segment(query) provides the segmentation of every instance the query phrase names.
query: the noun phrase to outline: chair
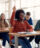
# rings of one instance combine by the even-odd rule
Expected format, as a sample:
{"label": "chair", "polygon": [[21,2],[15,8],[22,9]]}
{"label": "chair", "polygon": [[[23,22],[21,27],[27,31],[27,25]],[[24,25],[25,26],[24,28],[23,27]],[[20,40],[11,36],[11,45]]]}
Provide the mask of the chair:
{"label": "chair", "polygon": [[38,48],[40,48],[40,43],[39,41]]}
{"label": "chair", "polygon": [[40,48],[40,36],[36,36],[35,41],[38,45],[38,48]]}
{"label": "chair", "polygon": [[2,48],[2,42],[1,41],[4,40],[0,38],[0,44],[0,48]]}
{"label": "chair", "polygon": [[[11,41],[11,36],[9,33],[10,44],[11,48],[15,46],[14,45]],[[13,30],[12,26],[11,28],[10,26],[9,31],[11,33]]]}

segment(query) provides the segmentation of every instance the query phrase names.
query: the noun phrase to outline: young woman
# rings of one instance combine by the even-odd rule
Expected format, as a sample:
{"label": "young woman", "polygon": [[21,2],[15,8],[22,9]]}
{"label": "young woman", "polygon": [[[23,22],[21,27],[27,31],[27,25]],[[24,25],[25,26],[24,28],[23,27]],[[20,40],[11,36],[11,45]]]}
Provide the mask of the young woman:
{"label": "young woman", "polygon": [[[8,26],[8,25],[6,21],[5,20],[5,14],[3,13],[1,14],[0,25],[0,30],[4,30],[9,27]],[[3,46],[5,46],[6,40],[7,40],[9,44],[9,37],[8,32],[1,32],[0,34],[0,38],[4,39],[3,40]]]}
{"label": "young woman", "polygon": [[[30,31],[28,32],[33,31],[32,25],[31,27],[26,20],[25,22],[24,19],[24,14],[25,14],[23,10],[18,10],[16,11],[14,10],[11,17],[11,25],[13,26],[13,30],[14,34],[16,32],[23,32]],[[18,41],[21,46],[22,44],[22,48],[31,48],[31,46],[29,42],[26,38],[27,37],[19,37]],[[13,40],[14,40],[14,39],[13,38]]]}
{"label": "young woman", "polygon": [[[40,31],[40,20],[38,20],[36,26],[35,24],[35,29],[33,30],[37,31]],[[40,35],[35,37],[35,41],[38,45],[40,41],[40,40]]]}
{"label": "young woman", "polygon": [[32,19],[30,15],[31,15],[30,12],[26,12],[25,20],[31,25],[33,25],[33,23]]}
{"label": "young woman", "polygon": [[[31,17],[30,14],[31,16],[30,12],[26,12],[26,15],[24,19],[25,20],[32,26],[33,26],[33,22]],[[29,37],[29,42],[31,42],[34,38],[34,36],[30,36],[32,37]]]}

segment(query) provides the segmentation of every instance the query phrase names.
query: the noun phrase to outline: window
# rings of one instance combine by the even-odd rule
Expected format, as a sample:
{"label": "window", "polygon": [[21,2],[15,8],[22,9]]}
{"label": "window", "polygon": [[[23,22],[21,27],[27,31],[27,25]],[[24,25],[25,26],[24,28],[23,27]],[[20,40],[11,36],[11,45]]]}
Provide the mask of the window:
{"label": "window", "polygon": [[9,5],[9,3],[6,3],[5,6],[5,11],[8,11]]}
{"label": "window", "polygon": [[34,10],[35,14],[34,18],[35,16],[35,20],[39,20],[40,18],[40,7],[35,7]]}
{"label": "window", "polygon": [[7,11],[5,14],[5,18],[8,19],[9,19],[10,16],[9,15]]}
{"label": "window", "polygon": [[16,0],[16,8],[19,9],[20,9],[20,0]]}
{"label": "window", "polygon": [[26,12],[28,12],[28,10],[31,14],[32,19],[35,20],[39,20],[40,18],[40,0],[21,0],[21,8]]}
{"label": "window", "polygon": [[5,3],[1,3],[3,4],[0,3],[0,15],[1,13],[5,13]]}
{"label": "window", "polygon": [[0,14],[3,13],[5,14],[5,18],[8,19],[8,14],[9,16],[8,12],[9,14],[8,10],[9,8],[8,9],[9,5],[8,0],[1,0],[0,3]]}
{"label": "window", "polygon": [[21,0],[21,8],[32,7],[33,5],[33,0]]}
{"label": "window", "polygon": [[[26,12],[28,12],[28,10],[31,14],[32,19],[35,20],[39,20],[40,18],[40,0],[0,0],[0,7],[1,5],[0,10],[0,14],[3,13],[5,13],[5,16],[7,16],[6,19],[9,19],[12,13],[14,5],[16,6],[16,9],[20,9],[21,8]],[[39,15],[39,19],[38,17]],[[9,16],[9,14],[10,14],[10,15]]]}
{"label": "window", "polygon": [[29,8],[27,9],[22,9],[26,12],[24,13],[29,12],[31,13],[32,20],[34,15],[33,12],[33,8]]}

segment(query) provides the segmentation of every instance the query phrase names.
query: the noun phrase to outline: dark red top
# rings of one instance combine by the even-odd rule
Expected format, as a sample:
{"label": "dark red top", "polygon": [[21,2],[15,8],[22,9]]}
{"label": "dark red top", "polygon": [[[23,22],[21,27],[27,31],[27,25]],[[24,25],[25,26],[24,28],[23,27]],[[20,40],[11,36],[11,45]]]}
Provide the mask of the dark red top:
{"label": "dark red top", "polygon": [[34,30],[33,29],[31,25],[28,25],[30,24],[26,21],[23,22],[23,23],[19,21],[14,19],[15,17],[15,12],[13,12],[11,18],[11,24],[13,27],[13,32],[25,32],[29,30],[30,31]]}

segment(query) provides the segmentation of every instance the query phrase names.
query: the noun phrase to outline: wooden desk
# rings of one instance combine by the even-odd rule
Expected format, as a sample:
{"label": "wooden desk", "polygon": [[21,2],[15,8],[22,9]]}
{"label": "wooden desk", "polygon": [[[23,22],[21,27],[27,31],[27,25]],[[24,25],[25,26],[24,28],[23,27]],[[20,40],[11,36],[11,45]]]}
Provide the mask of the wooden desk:
{"label": "wooden desk", "polygon": [[[29,37],[29,36],[37,36],[37,35],[40,35],[40,31],[36,31],[32,33],[32,32],[29,32],[29,33],[21,33],[19,32],[19,33],[9,33],[11,35],[15,37],[15,48],[18,48],[18,37]],[[35,33],[36,32],[36,33]]]}

